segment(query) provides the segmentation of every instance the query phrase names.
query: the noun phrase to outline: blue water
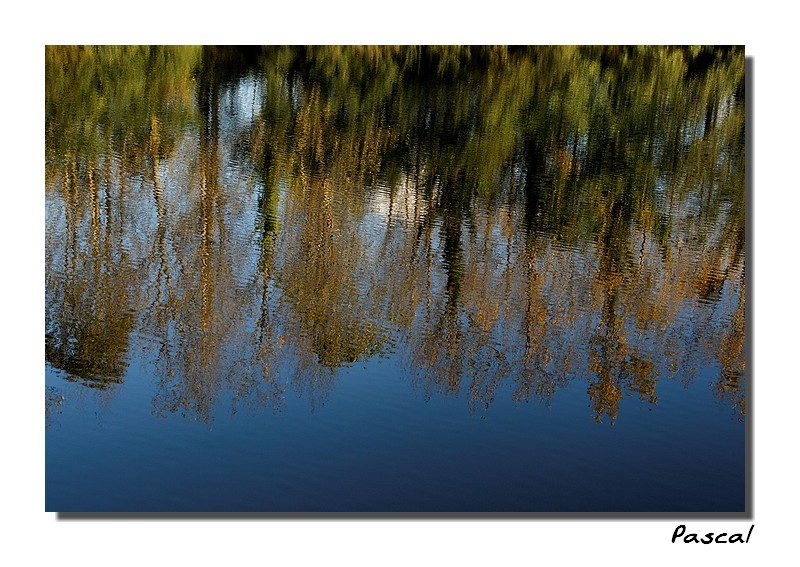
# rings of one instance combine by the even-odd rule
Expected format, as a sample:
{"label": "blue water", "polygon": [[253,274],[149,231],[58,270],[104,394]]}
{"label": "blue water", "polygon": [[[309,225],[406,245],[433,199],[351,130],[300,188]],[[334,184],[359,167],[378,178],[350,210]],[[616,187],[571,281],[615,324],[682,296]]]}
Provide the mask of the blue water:
{"label": "blue water", "polygon": [[[55,511],[408,511],[412,512],[615,511],[741,511],[744,507],[744,430],[727,408],[713,401],[699,380],[688,392],[679,382],[660,382],[658,406],[649,408],[628,397],[614,426],[600,426],[589,418],[584,384],[576,380],[552,401],[558,411],[536,403],[519,404],[500,398],[489,413],[470,416],[460,398],[435,397],[427,398],[396,375],[402,374],[387,361],[372,362],[343,371],[326,403],[311,410],[307,398],[289,394],[284,412],[256,411],[221,412],[211,425],[178,417],[154,418],[150,408],[150,378],[132,367],[122,389],[107,403],[84,391],[79,407],[66,406],[47,437],[47,509]],[[59,383],[56,373],[48,372],[48,382]]]}
{"label": "blue water", "polygon": [[61,512],[744,512],[746,492],[746,379],[743,53],[736,49],[630,48],[363,48],[64,47],[46,49],[45,265],[46,509]]}

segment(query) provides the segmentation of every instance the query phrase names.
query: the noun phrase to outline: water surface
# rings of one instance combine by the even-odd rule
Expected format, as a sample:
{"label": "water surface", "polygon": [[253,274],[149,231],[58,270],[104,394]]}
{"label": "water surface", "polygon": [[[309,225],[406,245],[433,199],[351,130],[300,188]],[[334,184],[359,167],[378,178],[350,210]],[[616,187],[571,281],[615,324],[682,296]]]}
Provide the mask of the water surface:
{"label": "water surface", "polygon": [[51,511],[603,511],[743,511],[745,499],[745,364],[744,55],[738,48],[374,48],[48,47],[46,55],[46,508]]}

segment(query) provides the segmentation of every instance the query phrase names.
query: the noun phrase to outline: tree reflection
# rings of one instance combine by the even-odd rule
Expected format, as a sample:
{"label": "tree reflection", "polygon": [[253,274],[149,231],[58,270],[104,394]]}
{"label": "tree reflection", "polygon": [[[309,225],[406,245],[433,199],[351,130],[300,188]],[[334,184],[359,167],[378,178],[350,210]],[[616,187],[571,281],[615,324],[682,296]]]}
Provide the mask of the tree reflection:
{"label": "tree reflection", "polygon": [[281,409],[288,386],[322,402],[335,385],[339,368],[384,355],[401,361],[429,395],[464,395],[472,411],[486,411],[501,393],[520,403],[535,399],[550,404],[559,388],[583,379],[594,418],[614,423],[625,397],[656,405],[659,379],[692,380],[694,368],[716,364],[722,369],[713,391],[744,417],[744,64],[742,48],[574,47],[47,48],[47,363],[88,384],[103,386],[124,379],[132,347],[140,349],[159,382],[153,404],[158,415],[178,413],[209,421],[219,400]]}
{"label": "tree reflection", "polygon": [[47,272],[47,319],[45,343],[45,358],[53,366],[93,387],[104,388],[121,380],[125,372],[129,335],[135,326],[135,315],[128,307],[138,294],[138,290],[130,285],[129,277],[136,271],[126,263],[128,252],[113,247],[122,237],[120,227],[111,208],[110,186],[112,182],[109,164],[100,168],[91,162],[80,165],[75,158],[65,163],[58,186],[63,208],[64,232],[60,237],[48,233],[48,251],[51,262],[59,262],[64,279],[56,282],[52,269]]}

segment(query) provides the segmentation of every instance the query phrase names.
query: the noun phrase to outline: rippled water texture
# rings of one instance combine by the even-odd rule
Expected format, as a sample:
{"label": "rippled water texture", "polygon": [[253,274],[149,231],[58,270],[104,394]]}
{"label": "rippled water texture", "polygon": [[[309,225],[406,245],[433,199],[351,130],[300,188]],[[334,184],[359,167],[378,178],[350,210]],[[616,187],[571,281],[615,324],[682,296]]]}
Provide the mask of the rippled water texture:
{"label": "rippled water texture", "polygon": [[46,48],[46,506],[50,511],[744,511],[745,496],[745,237],[744,58],[743,49],[677,48],[247,48]]}

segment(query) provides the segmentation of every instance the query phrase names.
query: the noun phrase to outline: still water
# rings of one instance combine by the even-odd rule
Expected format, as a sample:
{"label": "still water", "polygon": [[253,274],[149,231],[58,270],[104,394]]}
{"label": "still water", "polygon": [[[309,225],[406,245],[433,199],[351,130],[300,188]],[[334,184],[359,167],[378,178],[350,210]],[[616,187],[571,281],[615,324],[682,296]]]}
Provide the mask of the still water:
{"label": "still water", "polygon": [[48,47],[45,52],[46,88],[46,508],[50,511],[578,511],[743,511],[745,504],[745,231],[744,54],[742,49],[570,47],[545,48],[385,47],[356,48]]}

